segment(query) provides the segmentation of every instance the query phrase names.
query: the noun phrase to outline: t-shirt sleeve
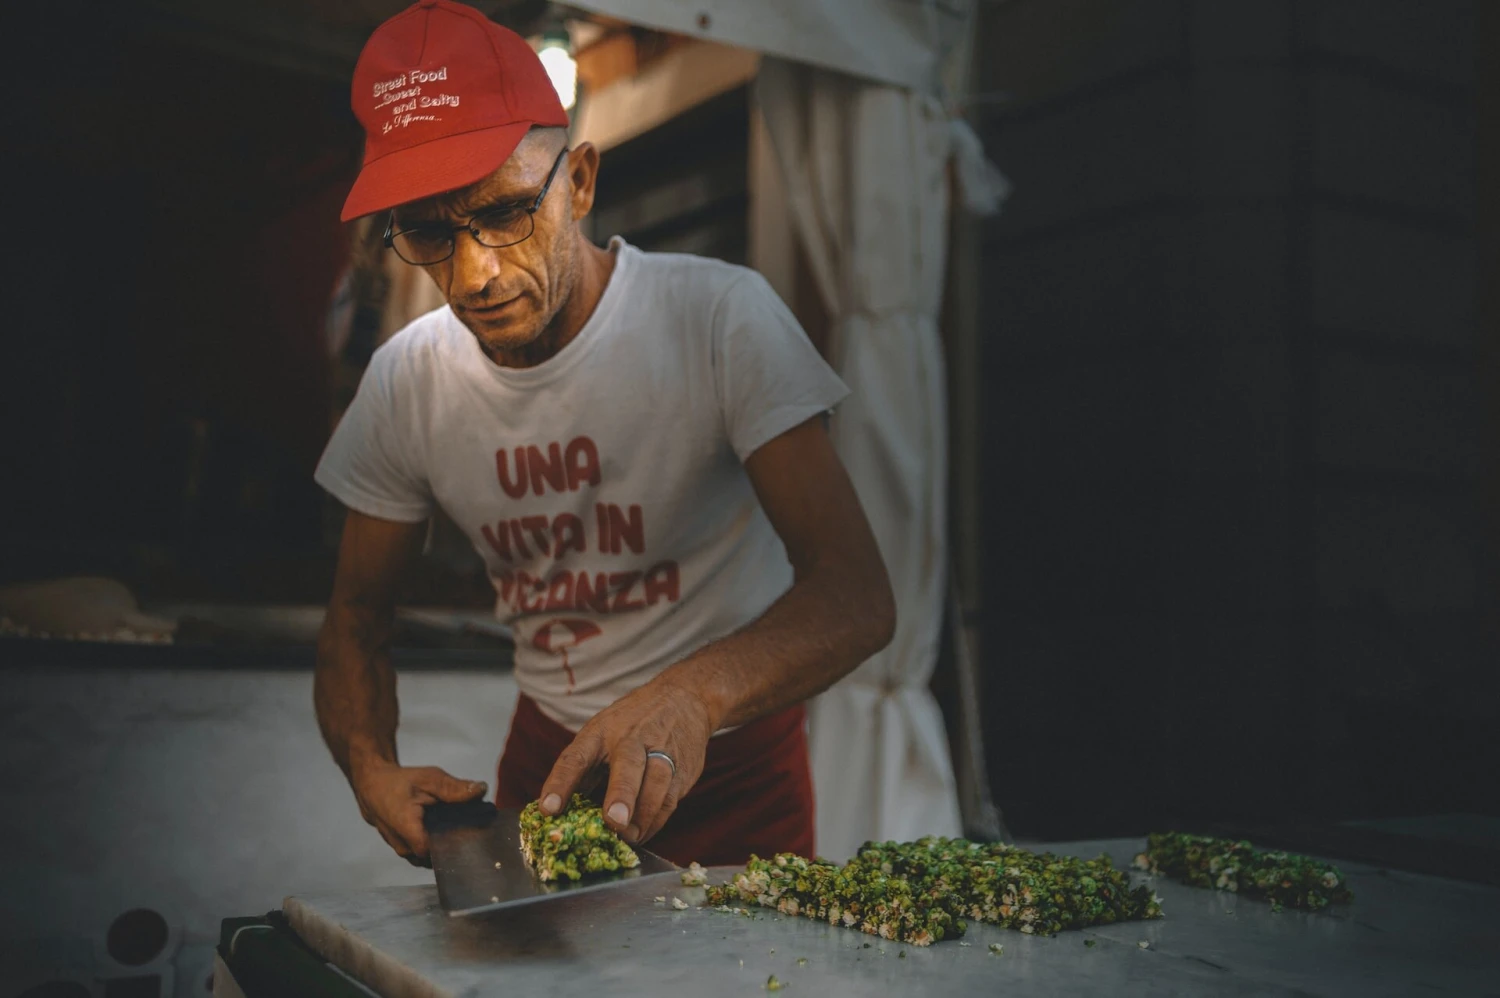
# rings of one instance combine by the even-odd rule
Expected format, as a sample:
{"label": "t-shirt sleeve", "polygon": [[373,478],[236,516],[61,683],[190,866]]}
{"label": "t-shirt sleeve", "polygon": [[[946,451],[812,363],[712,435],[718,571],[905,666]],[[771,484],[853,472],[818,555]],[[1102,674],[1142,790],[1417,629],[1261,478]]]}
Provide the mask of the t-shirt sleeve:
{"label": "t-shirt sleeve", "polygon": [[378,351],[364,374],[354,398],[338,424],[313,474],[316,482],[351,510],[386,520],[413,523],[429,518],[434,505],[427,479],[396,427],[390,357]]}
{"label": "t-shirt sleeve", "polygon": [[722,294],[714,312],[714,351],[716,384],[729,442],[742,462],[768,441],[817,415],[831,411],[850,391],[820,355],[787,306],[759,273],[747,272],[735,280]]}

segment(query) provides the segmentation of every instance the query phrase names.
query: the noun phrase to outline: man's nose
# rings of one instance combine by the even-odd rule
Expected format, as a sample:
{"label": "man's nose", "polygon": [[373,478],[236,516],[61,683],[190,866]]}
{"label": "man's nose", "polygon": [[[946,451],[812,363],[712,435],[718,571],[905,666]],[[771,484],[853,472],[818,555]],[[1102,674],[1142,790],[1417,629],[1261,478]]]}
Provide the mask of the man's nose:
{"label": "man's nose", "polygon": [[499,253],[478,243],[467,230],[459,230],[455,235],[455,249],[451,261],[449,301],[458,301],[479,296],[500,271]]}

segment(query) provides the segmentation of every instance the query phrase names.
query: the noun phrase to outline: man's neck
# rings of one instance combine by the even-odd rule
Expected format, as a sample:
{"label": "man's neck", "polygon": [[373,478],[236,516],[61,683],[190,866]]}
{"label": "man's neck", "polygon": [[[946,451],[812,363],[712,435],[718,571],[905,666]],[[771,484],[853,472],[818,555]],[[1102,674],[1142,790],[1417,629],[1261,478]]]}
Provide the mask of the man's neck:
{"label": "man's neck", "polygon": [[513,350],[484,349],[491,361],[502,367],[527,368],[538,366],[557,354],[578,334],[594,312],[613,271],[617,256],[612,250],[602,249],[585,240],[581,240],[583,257],[577,280],[565,303],[541,334],[529,343]]}

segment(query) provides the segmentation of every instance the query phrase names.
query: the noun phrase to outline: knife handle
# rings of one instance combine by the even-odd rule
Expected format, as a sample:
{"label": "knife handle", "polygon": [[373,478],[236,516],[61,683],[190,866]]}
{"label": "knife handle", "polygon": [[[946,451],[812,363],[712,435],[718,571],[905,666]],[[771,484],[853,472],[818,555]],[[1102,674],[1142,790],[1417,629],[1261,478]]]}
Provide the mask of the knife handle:
{"label": "knife handle", "polygon": [[423,826],[429,833],[459,828],[487,828],[495,819],[498,813],[493,803],[482,799],[460,802],[440,802],[424,806]]}

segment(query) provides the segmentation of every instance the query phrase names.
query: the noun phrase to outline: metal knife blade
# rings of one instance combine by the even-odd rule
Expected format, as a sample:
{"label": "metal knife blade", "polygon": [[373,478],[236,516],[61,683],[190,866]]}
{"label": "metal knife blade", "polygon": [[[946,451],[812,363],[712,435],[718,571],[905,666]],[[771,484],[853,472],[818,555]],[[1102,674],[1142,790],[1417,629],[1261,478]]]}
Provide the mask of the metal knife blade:
{"label": "metal knife blade", "polygon": [[436,878],[440,904],[450,916],[462,916],[600,889],[649,877],[679,872],[680,868],[647,850],[635,846],[641,864],[634,869],[587,875],[579,881],[539,881],[522,855],[519,843],[519,808],[496,809],[490,802],[479,800],[456,804],[442,803],[427,806],[423,819],[429,838],[429,854]]}

